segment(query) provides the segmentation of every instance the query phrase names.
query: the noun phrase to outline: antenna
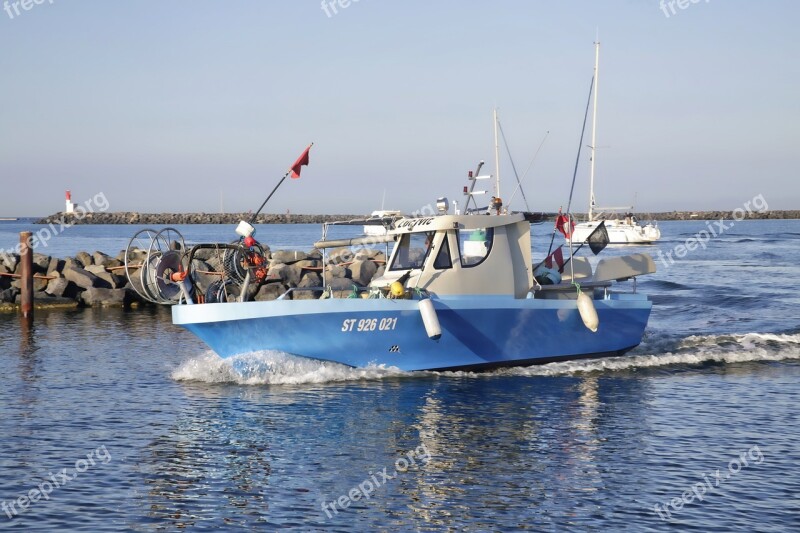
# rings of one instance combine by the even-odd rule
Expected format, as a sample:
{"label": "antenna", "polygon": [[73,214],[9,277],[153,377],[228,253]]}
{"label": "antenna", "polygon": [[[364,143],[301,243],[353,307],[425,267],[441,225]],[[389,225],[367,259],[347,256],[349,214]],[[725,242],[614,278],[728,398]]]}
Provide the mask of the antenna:
{"label": "antenna", "polygon": [[498,199],[501,197],[500,192],[500,174],[499,151],[498,124],[498,116],[497,109],[495,106],[493,115],[494,121],[494,129],[495,151],[495,174],[496,180],[495,191],[495,195]]}
{"label": "antenna", "polygon": [[600,43],[598,39],[595,43],[595,56],[594,79],[593,111],[591,148],[590,165],[590,193],[588,217],[588,221],[593,221],[593,213],[595,205],[595,200],[594,187],[596,150],[597,146],[596,141],[597,113],[598,91],[598,80],[599,58]]}

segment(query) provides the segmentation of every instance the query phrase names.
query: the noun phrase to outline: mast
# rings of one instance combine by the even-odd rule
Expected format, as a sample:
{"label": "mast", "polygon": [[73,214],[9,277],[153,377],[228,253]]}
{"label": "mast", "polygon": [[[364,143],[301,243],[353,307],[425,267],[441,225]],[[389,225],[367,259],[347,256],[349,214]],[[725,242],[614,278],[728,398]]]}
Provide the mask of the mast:
{"label": "mast", "polygon": [[595,204],[594,186],[595,170],[596,144],[597,111],[598,95],[598,83],[599,61],[599,53],[600,43],[599,39],[595,44],[594,90],[593,100],[593,115],[592,130],[590,168],[590,201],[588,215],[588,219],[591,223],[593,219],[593,212]]}
{"label": "mast", "polygon": [[498,128],[498,119],[497,108],[494,108],[493,119],[494,117],[494,129],[495,151],[495,160],[496,168],[495,172],[496,176],[495,193],[496,198],[500,198],[500,179],[499,156],[499,151]]}

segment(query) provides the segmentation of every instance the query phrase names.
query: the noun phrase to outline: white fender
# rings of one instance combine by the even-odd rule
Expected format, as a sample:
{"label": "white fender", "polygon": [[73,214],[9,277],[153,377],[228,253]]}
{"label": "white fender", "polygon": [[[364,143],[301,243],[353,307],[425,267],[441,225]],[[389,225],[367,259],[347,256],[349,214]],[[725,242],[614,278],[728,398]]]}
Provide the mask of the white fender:
{"label": "white fender", "polygon": [[583,292],[579,291],[577,299],[577,306],[584,325],[593,332],[597,331],[599,324],[599,319],[591,298]]}
{"label": "white fender", "polygon": [[434,340],[438,340],[441,336],[441,328],[438,317],[432,302],[428,297],[419,301],[419,309],[428,337]]}

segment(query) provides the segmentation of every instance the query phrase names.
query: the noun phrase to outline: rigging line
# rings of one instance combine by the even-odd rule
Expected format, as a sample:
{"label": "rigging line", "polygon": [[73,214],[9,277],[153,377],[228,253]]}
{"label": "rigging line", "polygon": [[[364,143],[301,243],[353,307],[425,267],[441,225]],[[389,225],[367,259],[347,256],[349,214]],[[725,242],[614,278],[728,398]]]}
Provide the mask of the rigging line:
{"label": "rigging line", "polygon": [[[534,155],[532,160],[520,179],[520,181],[524,181],[529,172],[532,168],[546,140],[549,135],[549,131],[547,131],[544,136]],[[510,204],[516,194],[517,190],[521,190],[521,184],[515,190],[510,199],[508,203]]]}
{"label": "rigging line", "polygon": [[[568,205],[566,213],[570,215],[571,204],[573,196],[576,177],[579,164],[580,156],[583,145],[583,140],[585,132],[589,109],[594,88],[595,76],[593,75],[591,79],[590,88],[581,132],[579,146],[576,159],[570,191]],[[547,255],[550,256],[556,233],[556,228],[554,227]]]}
{"label": "rigging line", "polygon": [[[521,182],[511,155],[509,147],[503,130],[502,125],[498,119],[498,126],[505,145],[506,150],[518,185],[518,188],[522,194],[523,199],[525,203],[526,209],[530,213],[530,208],[527,201],[524,191],[521,187]],[[510,201],[509,201],[507,205],[510,205]]]}
{"label": "rigging line", "polygon": [[580,157],[581,151],[583,147],[583,142],[591,99],[594,88],[595,76],[592,76],[589,93],[587,100],[586,108],[580,138],[579,146],[576,158],[568,204],[567,213],[570,213],[572,199],[573,197],[575,183]]}

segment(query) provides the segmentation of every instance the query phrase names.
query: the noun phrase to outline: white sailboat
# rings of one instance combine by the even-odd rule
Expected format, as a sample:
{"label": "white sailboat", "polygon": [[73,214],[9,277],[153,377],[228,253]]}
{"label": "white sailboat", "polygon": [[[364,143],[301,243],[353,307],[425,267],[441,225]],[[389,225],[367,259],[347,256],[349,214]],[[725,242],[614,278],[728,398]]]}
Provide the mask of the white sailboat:
{"label": "white sailboat", "polygon": [[[661,236],[660,229],[654,223],[640,224],[632,212],[633,206],[621,207],[596,207],[594,188],[595,175],[597,115],[599,56],[600,42],[595,42],[595,51],[594,84],[592,130],[590,172],[590,201],[587,221],[576,224],[572,236],[572,242],[584,242],[603,220],[605,224],[610,244],[648,244],[657,241]],[[621,218],[617,215],[608,214],[626,212]]]}
{"label": "white sailboat", "polygon": [[381,209],[373,211],[365,222],[363,229],[364,234],[368,236],[380,236],[387,235],[389,230],[393,226],[394,222],[398,220],[404,216],[400,210],[387,210],[384,208],[386,195],[386,189],[384,189],[382,198]]}

